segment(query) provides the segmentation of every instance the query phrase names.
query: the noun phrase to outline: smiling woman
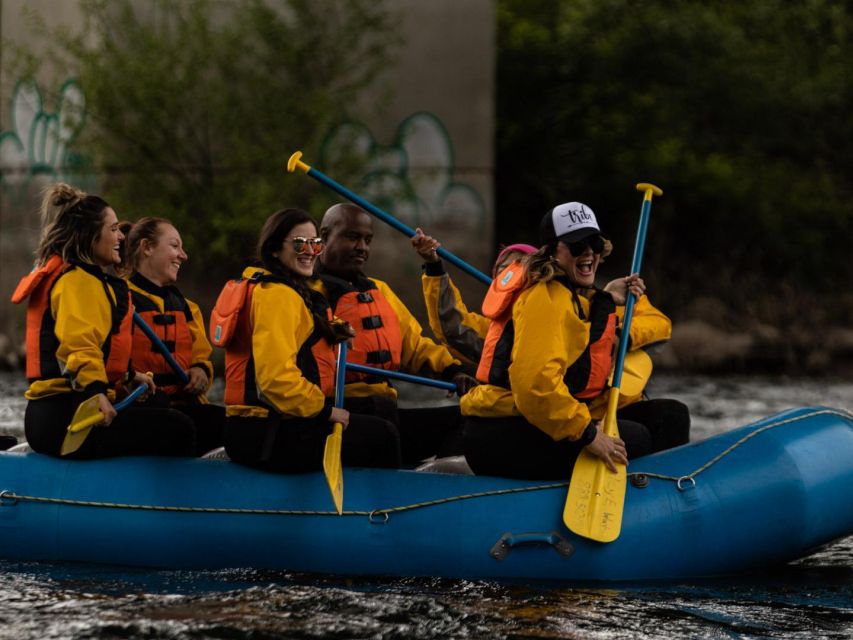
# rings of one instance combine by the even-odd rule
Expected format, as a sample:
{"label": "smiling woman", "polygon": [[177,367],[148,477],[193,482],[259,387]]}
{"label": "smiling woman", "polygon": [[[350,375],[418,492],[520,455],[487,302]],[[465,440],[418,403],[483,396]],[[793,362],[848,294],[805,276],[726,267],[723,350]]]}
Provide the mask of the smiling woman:
{"label": "smiling woman", "polygon": [[196,453],[200,455],[223,445],[224,408],[207,403],[206,394],[213,380],[213,365],[210,359],[212,348],[207,338],[204,318],[198,305],[185,297],[176,286],[179,270],[188,257],[184,250],[180,233],[168,219],[147,216],[134,224],[128,222],[121,225],[127,237],[122,271],[127,278],[134,306],[140,318],[170,353],[177,366],[177,372],[152,342],[147,331],[134,330],[132,358],[134,366],[153,372],[158,391],[149,403],[179,410],[193,421],[196,427]]}
{"label": "smiling woman", "polygon": [[258,244],[258,265],[245,268],[242,278],[227,284],[213,314],[218,317],[230,298],[228,291],[240,288],[238,318],[232,335],[221,341],[212,330],[215,341],[226,348],[226,422],[225,445],[229,457],[240,464],[282,473],[301,473],[322,468],[326,439],[333,424],[344,425],[342,463],[350,466],[395,467],[400,466],[400,441],[395,425],[381,418],[353,413],[333,405],[336,373],[335,345],[354,336],[349,323],[334,321],[327,299],[308,285],[318,256],[324,249],[312,217],[302,209],[282,209],[270,215],[260,232]]}
{"label": "smiling woman", "polygon": [[[593,210],[581,202],[568,202],[553,208],[543,217],[539,229],[542,248],[522,260],[523,269],[506,270],[493,281],[482,309],[492,320],[477,375],[482,384],[463,397],[460,405],[465,416],[465,455],[470,467],[479,474],[546,479],[567,477],[577,456],[585,448],[615,472],[617,464],[627,464],[627,460],[688,442],[690,417],[685,405],[673,399],[643,400],[642,394],[620,397],[618,420],[620,438],[605,434],[600,425],[605,413],[614,349],[618,339],[627,339],[632,350],[670,339],[671,321],[649,303],[640,274],[630,274],[610,282],[601,290],[595,286],[596,272],[603,258],[613,248],[603,235]],[[638,298],[628,336],[621,336],[618,329],[629,293]]]}
{"label": "smiling woman", "polygon": [[92,429],[80,446],[67,457],[94,458],[127,455],[191,455],[195,432],[187,417],[167,409],[144,410],[133,405],[119,415],[110,401],[141,384],[155,390],[152,378],[131,368],[131,321],[133,308],[126,282],[106,271],[121,264],[121,243],[124,239],[115,211],[102,199],[61,183],[47,189],[42,209],[43,228],[35,269],[21,280],[11,300],[17,304],[27,300],[27,375],[30,385],[25,395],[28,401],[25,417],[26,439],[35,451],[59,457],[68,426],[82,402],[93,398],[103,418],[100,428]]}

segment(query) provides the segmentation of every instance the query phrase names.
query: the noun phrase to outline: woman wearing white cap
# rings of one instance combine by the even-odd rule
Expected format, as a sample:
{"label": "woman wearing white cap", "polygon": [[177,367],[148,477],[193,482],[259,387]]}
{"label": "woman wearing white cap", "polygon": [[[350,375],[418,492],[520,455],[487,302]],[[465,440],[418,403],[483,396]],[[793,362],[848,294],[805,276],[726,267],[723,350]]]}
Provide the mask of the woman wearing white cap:
{"label": "woman wearing white cap", "polygon": [[606,411],[608,380],[613,367],[618,325],[629,291],[638,297],[629,336],[629,351],[670,339],[671,321],[647,301],[644,282],[637,273],[613,280],[600,290],[594,285],[597,268],[612,246],[602,235],[594,211],[580,202],[559,205],[545,215],[540,226],[541,249],[524,259],[525,270],[507,270],[494,280],[482,308],[492,321],[477,376],[481,383],[462,398],[461,407],[465,420],[465,454],[469,465],[477,474],[539,479],[566,477],[584,446],[614,471],[616,462],[626,464],[629,459],[685,443],[689,440],[689,414],[685,405],[673,400],[641,400],[640,396],[620,398],[620,409],[617,415],[621,438],[611,438],[601,431],[601,421]]}

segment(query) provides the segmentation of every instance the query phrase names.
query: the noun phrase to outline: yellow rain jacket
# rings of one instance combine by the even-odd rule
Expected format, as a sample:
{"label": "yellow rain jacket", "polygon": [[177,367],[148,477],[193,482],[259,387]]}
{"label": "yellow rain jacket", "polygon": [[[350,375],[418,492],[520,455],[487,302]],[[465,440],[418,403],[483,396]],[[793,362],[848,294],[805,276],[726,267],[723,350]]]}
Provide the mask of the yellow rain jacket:
{"label": "yellow rain jacket", "polygon": [[[249,304],[248,329],[251,334],[251,356],[254,366],[254,378],[257,396],[265,404],[273,406],[279,413],[300,418],[326,417],[330,414],[332,404],[320,384],[308,379],[300,366],[304,348],[311,337],[315,337],[315,325],[313,314],[297,291],[285,284],[279,282],[259,281],[253,288]],[[246,363],[226,364],[226,416],[266,417],[270,411],[259,405],[229,403],[229,390],[234,378],[245,374]],[[331,345],[321,338],[316,344],[325,350],[323,368],[333,367],[330,373],[333,380],[334,354]],[[269,276],[268,271],[254,266],[244,269],[242,277],[249,280],[256,271]],[[245,377],[239,377],[240,384],[245,383]]]}
{"label": "yellow rain jacket", "polygon": [[430,328],[439,341],[448,347],[452,354],[463,362],[476,366],[481,356],[485,337],[490,323],[489,319],[480,314],[470,311],[464,303],[459,291],[447,273],[432,276],[428,269],[422,276],[422,287]]}
{"label": "yellow rain jacket", "polygon": [[[460,400],[462,415],[486,417],[500,417],[520,415],[556,440],[579,438],[591,420],[602,418],[606,410],[606,392],[595,398],[588,405],[572,396],[564,380],[567,370],[583,353],[589,342],[589,323],[579,318],[570,289],[556,281],[537,284],[521,293],[512,308],[514,335],[509,372],[511,390],[494,385],[484,384],[474,388]],[[645,295],[636,302],[630,333],[630,350],[668,339],[671,333],[671,324],[668,318],[650,304]],[[596,294],[590,291],[590,298],[579,294],[578,299],[585,315],[589,316],[591,296]],[[636,401],[640,396],[620,398],[620,407]],[[617,314],[621,320],[625,307],[617,307]]]}
{"label": "yellow rain jacket", "polygon": [[[117,382],[127,378],[130,369],[132,304],[124,281],[106,274],[98,267],[76,264],[53,281],[52,286],[45,281],[28,290],[21,289],[22,298],[18,296],[17,303],[29,296],[31,306],[36,298],[49,294],[49,314],[41,314],[41,330],[50,332],[47,337],[57,346],[54,354],[40,353],[42,372],[53,371],[55,378],[44,375],[32,376],[25,397],[30,400],[72,391],[82,391],[89,395],[107,392],[112,400],[115,396],[112,388]],[[50,286],[49,292],[39,292],[41,286]],[[54,365],[48,361],[55,355]]]}

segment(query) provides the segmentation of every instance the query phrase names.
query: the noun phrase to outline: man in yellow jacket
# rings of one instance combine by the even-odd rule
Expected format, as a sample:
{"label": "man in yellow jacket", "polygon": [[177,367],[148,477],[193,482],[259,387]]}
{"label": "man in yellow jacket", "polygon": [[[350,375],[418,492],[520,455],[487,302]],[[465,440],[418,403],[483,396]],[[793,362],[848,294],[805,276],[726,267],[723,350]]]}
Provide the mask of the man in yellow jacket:
{"label": "man in yellow jacket", "polygon": [[[356,334],[346,360],[371,367],[420,374],[427,371],[444,380],[456,383],[461,396],[476,382],[447,348],[422,335],[422,327],[386,282],[365,276],[363,269],[369,257],[373,233],[372,219],[364,210],[354,204],[337,204],[328,209],[323,218],[320,231],[325,247],[320,257],[314,286],[326,296],[335,316],[350,323]],[[348,372],[344,405],[350,411],[383,417],[396,423],[400,431],[404,463],[412,464],[431,456],[461,455],[460,415],[458,405],[404,410],[397,406],[397,394],[386,378]]]}

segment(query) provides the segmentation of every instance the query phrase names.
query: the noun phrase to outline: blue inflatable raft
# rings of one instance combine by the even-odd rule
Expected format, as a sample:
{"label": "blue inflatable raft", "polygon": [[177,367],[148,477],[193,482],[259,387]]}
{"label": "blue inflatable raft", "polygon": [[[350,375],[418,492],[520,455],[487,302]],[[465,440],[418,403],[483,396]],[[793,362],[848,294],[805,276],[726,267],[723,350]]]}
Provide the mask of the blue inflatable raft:
{"label": "blue inflatable raft", "polygon": [[621,536],[608,545],[577,537],[563,527],[562,513],[567,490],[566,481],[539,482],[409,471],[345,469],[344,514],[336,514],[322,473],[287,476],[257,472],[224,460],[131,458],[86,462],[63,461],[35,454],[0,453],[0,557],[15,560],[72,561],[163,568],[253,567],[348,575],[431,576],[577,581],[625,581],[694,578],[742,573],[799,558],[853,531],[853,415],[839,410],[812,406],[788,411],[712,438],[631,462]]}

